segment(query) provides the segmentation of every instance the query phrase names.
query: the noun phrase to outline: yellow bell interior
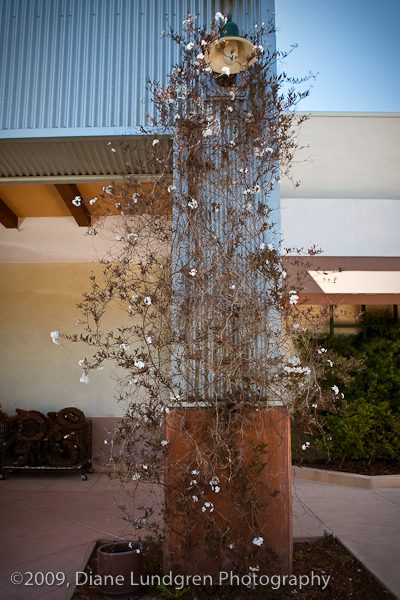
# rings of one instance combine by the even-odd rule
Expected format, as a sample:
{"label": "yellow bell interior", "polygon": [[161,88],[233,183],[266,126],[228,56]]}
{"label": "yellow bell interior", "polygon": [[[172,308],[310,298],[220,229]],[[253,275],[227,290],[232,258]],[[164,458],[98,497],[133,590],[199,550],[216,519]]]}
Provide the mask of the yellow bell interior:
{"label": "yellow bell interior", "polygon": [[253,64],[256,59],[256,52],[252,43],[244,38],[233,36],[228,36],[216,40],[206,54],[205,59],[208,65],[212,68],[214,72],[223,73],[223,68],[227,66],[230,70],[230,74],[234,74],[244,70]]}

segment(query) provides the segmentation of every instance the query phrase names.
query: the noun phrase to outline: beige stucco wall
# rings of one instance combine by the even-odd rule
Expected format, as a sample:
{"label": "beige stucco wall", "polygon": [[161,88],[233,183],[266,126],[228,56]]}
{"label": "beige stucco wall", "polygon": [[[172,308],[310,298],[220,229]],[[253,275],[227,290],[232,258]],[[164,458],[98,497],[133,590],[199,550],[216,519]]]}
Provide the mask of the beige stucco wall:
{"label": "beige stucco wall", "polygon": [[301,184],[299,188],[294,188],[288,180],[284,179],[281,184],[281,198],[290,198],[400,199],[400,171],[398,167],[400,163],[400,113],[310,113],[310,118],[303,125],[298,137],[300,145],[310,143],[310,147],[304,147],[296,156],[292,174],[295,180],[300,180]]}
{"label": "beige stucco wall", "polygon": [[[60,346],[53,344],[49,333],[54,330],[66,333],[79,333],[83,331],[75,323],[81,315],[76,305],[80,301],[82,292],[90,290],[90,274],[101,270],[96,263],[49,263],[44,264],[0,264],[0,377],[1,383],[0,402],[9,414],[14,414],[15,408],[34,409],[46,412],[74,405],[83,410],[87,417],[109,417],[122,415],[122,411],[114,399],[115,383],[110,376],[111,370],[91,371],[89,384],[79,383],[83,370],[78,364],[79,359],[89,356],[87,348],[84,344],[63,342]],[[115,311],[109,315],[108,325],[113,320],[116,327],[121,320],[121,316]]]}

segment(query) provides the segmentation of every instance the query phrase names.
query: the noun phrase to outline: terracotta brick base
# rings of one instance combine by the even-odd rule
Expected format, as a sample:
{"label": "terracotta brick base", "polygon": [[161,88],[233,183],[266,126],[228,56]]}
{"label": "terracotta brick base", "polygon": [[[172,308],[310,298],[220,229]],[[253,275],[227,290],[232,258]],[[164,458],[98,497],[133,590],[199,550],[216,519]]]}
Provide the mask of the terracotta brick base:
{"label": "terracotta brick base", "polygon": [[[164,570],[182,572],[193,575],[213,575],[221,569],[229,571],[237,560],[243,557],[243,548],[250,548],[256,560],[258,547],[252,543],[256,529],[258,536],[263,538],[262,548],[270,548],[279,561],[271,561],[271,573],[291,574],[292,568],[292,530],[290,421],[287,410],[283,407],[274,407],[264,412],[255,410],[246,426],[238,423],[236,440],[238,450],[245,456],[244,476],[228,483],[226,472],[215,473],[220,479],[220,491],[216,494],[206,482],[204,492],[194,492],[189,480],[182,482],[182,473],[190,473],[199,449],[203,455],[210,443],[214,412],[208,408],[172,409],[166,417],[165,436],[169,441],[166,474],[166,504],[169,529],[164,548]],[[259,456],[266,466],[257,474],[254,465],[254,447],[264,442],[266,453]],[[216,523],[215,529],[228,531],[226,537],[213,538],[213,528],[208,509],[202,511],[205,502],[213,502],[212,518]],[[184,505],[189,507],[189,514],[183,511],[179,503],[183,488],[188,498]],[[258,511],[252,511],[252,505],[248,495],[249,487],[253,489]],[[200,498],[197,502],[190,502],[193,492]]]}

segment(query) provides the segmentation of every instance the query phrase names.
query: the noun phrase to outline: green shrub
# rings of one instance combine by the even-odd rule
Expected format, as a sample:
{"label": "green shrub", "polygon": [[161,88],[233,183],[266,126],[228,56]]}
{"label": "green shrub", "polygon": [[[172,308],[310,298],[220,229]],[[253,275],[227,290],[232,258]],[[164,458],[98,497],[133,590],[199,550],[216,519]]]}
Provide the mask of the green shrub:
{"label": "green shrub", "polygon": [[400,454],[400,417],[395,415],[387,402],[370,403],[364,398],[359,398],[357,403],[353,403],[346,408],[342,415],[331,414],[325,416],[325,433],[320,435],[316,441],[318,450],[334,459],[368,460],[370,462],[377,458],[383,458],[396,459]]}
{"label": "green shrub", "polygon": [[334,369],[321,384],[328,389],[337,384],[345,398],[337,401],[337,413],[326,413],[319,416],[324,425],[324,432],[316,435],[316,446],[319,451],[333,459],[352,460],[397,459],[400,454],[400,323],[394,324],[388,313],[376,312],[365,316],[367,327],[367,339],[363,340],[362,335],[339,336],[324,335],[317,341],[325,348],[332,351],[344,360],[353,358],[363,363],[350,369],[350,378],[346,385],[338,379]]}

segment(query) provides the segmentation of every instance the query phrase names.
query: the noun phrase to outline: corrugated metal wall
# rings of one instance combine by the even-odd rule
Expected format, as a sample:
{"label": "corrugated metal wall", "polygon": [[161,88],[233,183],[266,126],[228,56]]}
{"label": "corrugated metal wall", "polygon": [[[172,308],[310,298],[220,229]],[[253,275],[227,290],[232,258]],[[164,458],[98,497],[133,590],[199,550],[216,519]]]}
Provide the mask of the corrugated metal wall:
{"label": "corrugated metal wall", "polygon": [[[171,26],[175,29],[180,29],[184,15],[189,11],[197,16],[200,25],[210,20],[218,9],[222,11],[230,7],[235,21],[244,32],[248,32],[259,18],[268,19],[274,8],[274,0],[148,0],[0,0],[0,100],[1,130],[15,131],[19,138],[23,130],[42,129],[136,127],[145,124],[145,116],[151,110],[145,88],[147,79],[162,81],[173,63],[178,59],[177,46],[169,40],[160,39],[160,34]],[[99,129],[93,129],[93,135],[101,133]],[[45,136],[42,130],[37,136]]]}

